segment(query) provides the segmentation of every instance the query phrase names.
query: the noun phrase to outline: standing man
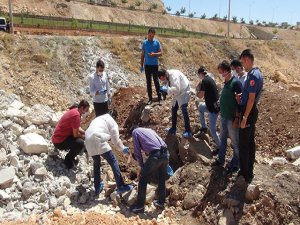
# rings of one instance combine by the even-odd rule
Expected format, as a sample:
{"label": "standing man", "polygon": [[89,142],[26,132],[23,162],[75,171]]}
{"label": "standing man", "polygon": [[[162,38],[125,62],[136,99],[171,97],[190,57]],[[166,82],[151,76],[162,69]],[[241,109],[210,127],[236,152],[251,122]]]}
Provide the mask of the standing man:
{"label": "standing man", "polygon": [[76,156],[81,153],[84,149],[84,142],[85,132],[80,126],[81,116],[89,111],[89,104],[86,100],[82,100],[79,104],[71,107],[62,117],[56,126],[53,134],[51,139],[54,145],[57,149],[64,150],[70,149],[64,160],[64,163],[68,169],[73,168],[77,162],[75,159]]}
{"label": "standing man", "polygon": [[184,139],[192,136],[188,111],[188,103],[190,99],[190,87],[189,82],[187,78],[181,71],[173,69],[174,70],[165,70],[163,69],[158,72],[158,76],[161,81],[168,83],[168,85],[160,89],[168,94],[173,96],[172,109],[172,127],[168,131],[169,134],[176,134],[177,124],[177,113],[179,106],[181,108],[184,118],[185,130],[183,134]]}
{"label": "standing man", "polygon": [[224,80],[224,87],[221,93],[220,100],[221,127],[220,142],[218,157],[214,164],[217,165],[224,165],[225,161],[225,157],[227,149],[227,138],[230,137],[233,150],[233,156],[228,167],[228,173],[234,172],[238,171],[239,167],[238,130],[239,117],[239,113],[238,104],[235,97],[237,93],[239,95],[242,91],[242,86],[240,82],[237,78],[232,75],[230,64],[226,61],[224,61],[218,65],[218,70]]}
{"label": "standing man", "polygon": [[250,49],[245,49],[241,54],[240,58],[243,66],[248,73],[244,85],[240,101],[242,116],[240,127],[239,135],[240,165],[240,170],[239,175],[242,175],[245,179],[247,183],[251,183],[254,176],[253,174],[253,170],[255,158],[255,150],[256,152],[255,143],[255,125],[258,118],[258,113],[257,104],[260,98],[262,92],[263,86],[263,77],[261,72],[259,68],[254,67],[254,55]]}
{"label": "standing man", "polygon": [[[150,178],[154,173],[158,175],[158,200],[153,202],[157,208],[162,209],[164,208],[165,199],[166,195],[166,172],[169,159],[169,155],[166,144],[152,129],[146,128],[135,128],[132,133],[133,139],[134,150],[133,154],[141,168],[139,175],[139,179],[137,200],[135,204],[130,207],[132,212],[136,213],[144,211],[144,206],[146,198],[146,194],[147,184]],[[150,155],[144,164],[142,154],[142,150]]]}
{"label": "standing man", "polygon": [[231,67],[233,77],[234,76],[241,82],[242,86],[243,86],[246,79],[247,73],[245,72],[241,62],[238,60],[233,60],[230,65]]}
{"label": "standing man", "polygon": [[154,28],[150,28],[148,32],[148,38],[143,42],[142,47],[142,49],[140,71],[142,73],[145,67],[145,71],[147,83],[148,100],[148,104],[152,104],[152,75],[155,86],[156,91],[158,98],[158,102],[162,101],[161,100],[160,87],[157,72],[158,74],[158,57],[162,55],[161,45],[159,41],[155,38],[154,39],[155,34],[155,30]]}
{"label": "standing man", "polygon": [[95,111],[96,117],[108,113],[108,106],[111,102],[111,98],[110,87],[107,74],[104,71],[105,66],[103,61],[101,59],[97,61],[96,66],[96,72],[90,75],[89,78],[89,84],[90,94],[93,98],[93,103]]}
{"label": "standing man", "polygon": [[98,196],[103,189],[104,184],[101,180],[101,174],[100,170],[101,162],[101,156],[106,159],[112,169],[116,183],[117,189],[117,193],[120,194],[124,192],[129,191],[133,188],[131,185],[125,185],[125,184],[120,171],[118,162],[108,142],[110,140],[119,151],[123,151],[124,154],[129,154],[128,147],[125,147],[119,137],[119,128],[117,124],[113,118],[109,114],[105,114],[95,118],[91,123],[89,127],[86,132],[86,139],[85,141],[87,152],[93,159],[94,182],[95,194]]}
{"label": "standing man", "polygon": [[205,101],[205,103],[200,103],[199,106],[200,121],[201,125],[201,129],[202,133],[207,131],[204,112],[208,112],[209,120],[209,126],[210,132],[214,141],[216,144],[216,148],[217,148],[213,153],[214,155],[218,154],[220,143],[220,138],[216,130],[217,126],[217,120],[220,109],[218,101],[219,99],[219,95],[217,87],[215,82],[212,78],[207,72],[205,67],[201,66],[198,70],[198,74],[200,79],[202,80],[197,89],[197,94],[196,94],[200,99],[204,97]]}

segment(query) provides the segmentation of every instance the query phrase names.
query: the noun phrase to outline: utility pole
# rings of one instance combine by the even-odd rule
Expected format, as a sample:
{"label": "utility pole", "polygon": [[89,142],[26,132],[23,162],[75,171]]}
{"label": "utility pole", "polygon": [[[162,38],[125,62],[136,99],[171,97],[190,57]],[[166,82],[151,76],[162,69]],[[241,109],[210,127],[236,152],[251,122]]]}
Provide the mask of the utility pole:
{"label": "utility pole", "polygon": [[189,15],[190,13],[190,0],[189,1]]}
{"label": "utility pole", "polygon": [[228,14],[228,25],[227,38],[231,37],[229,36],[230,34],[230,14],[231,0],[229,0]]}
{"label": "utility pole", "polygon": [[10,23],[10,33],[14,34],[12,33],[14,33],[13,28],[14,27],[13,24],[13,18],[12,9],[12,5],[11,0],[8,0],[9,8]]}

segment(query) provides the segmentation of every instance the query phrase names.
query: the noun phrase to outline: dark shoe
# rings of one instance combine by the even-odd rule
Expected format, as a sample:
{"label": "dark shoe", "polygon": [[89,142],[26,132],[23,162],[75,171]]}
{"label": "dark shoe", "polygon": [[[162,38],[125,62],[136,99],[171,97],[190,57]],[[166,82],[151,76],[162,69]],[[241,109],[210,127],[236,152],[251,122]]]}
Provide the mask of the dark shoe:
{"label": "dark shoe", "polygon": [[216,159],[211,165],[212,166],[223,166],[223,163],[219,162],[220,161]]}
{"label": "dark shoe", "polygon": [[164,208],[164,204],[163,203],[159,203],[158,199],[157,201],[156,199],[153,203],[156,208],[160,210],[163,210]]}
{"label": "dark shoe", "polygon": [[117,194],[122,194],[129,191],[133,189],[133,186],[131,185],[124,185],[118,188],[117,189]]}
{"label": "dark shoe", "polygon": [[101,180],[100,185],[95,191],[95,195],[99,195],[102,191],[104,187],[104,182],[102,181]]}
{"label": "dark shoe", "polygon": [[212,155],[214,156],[218,155],[219,151],[219,149],[215,149],[217,150],[212,151]]}
{"label": "dark shoe", "polygon": [[176,133],[176,129],[171,127],[172,128],[168,128],[166,129],[168,133],[168,134],[172,134],[175,135]]}
{"label": "dark shoe", "polygon": [[144,212],[144,206],[134,205],[133,204],[130,208],[130,211],[134,213],[139,213]]}
{"label": "dark shoe", "polygon": [[201,128],[200,131],[202,133],[207,133],[208,129],[206,128]]}
{"label": "dark shoe", "polygon": [[152,100],[149,100],[147,103],[147,105],[151,105],[152,104]]}
{"label": "dark shoe", "polygon": [[239,171],[239,168],[237,167],[229,167],[226,172],[228,174],[230,174],[235,173]]}
{"label": "dark shoe", "polygon": [[66,158],[63,162],[67,169],[72,169],[74,166],[74,162],[69,160],[66,160]]}

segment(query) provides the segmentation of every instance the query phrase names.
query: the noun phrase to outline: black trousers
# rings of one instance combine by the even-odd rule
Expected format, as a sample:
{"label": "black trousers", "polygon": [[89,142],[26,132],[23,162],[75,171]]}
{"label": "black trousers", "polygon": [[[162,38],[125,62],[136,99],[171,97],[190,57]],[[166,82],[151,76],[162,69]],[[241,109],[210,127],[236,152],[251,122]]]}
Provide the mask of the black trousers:
{"label": "black trousers", "polygon": [[[243,175],[246,181],[250,183],[253,178],[253,171],[255,159],[256,146],[255,145],[255,129],[256,129],[255,125],[257,121],[258,117],[258,110],[256,106],[257,105],[253,105],[252,109],[247,119],[246,128],[242,129],[240,127],[239,134],[239,150],[240,170],[239,174]],[[245,107],[242,111],[243,112],[245,111]]]}
{"label": "black trousers", "polygon": [[153,80],[155,85],[156,92],[158,97],[158,101],[162,100],[161,99],[160,87],[158,75],[158,65],[145,65],[145,71],[147,83],[147,89],[149,101],[150,99],[152,102],[152,79],[151,79],[153,76]]}
{"label": "black trousers", "polygon": [[108,102],[100,103],[93,102],[94,107],[96,116],[97,117],[105,114],[108,113],[109,109],[108,111]]}
{"label": "black trousers", "polygon": [[84,142],[84,140],[80,138],[76,138],[72,136],[68,136],[63,142],[54,144],[54,146],[58,149],[62,150],[66,150],[70,149],[70,150],[66,156],[64,161],[70,164],[74,161],[75,157],[83,152],[85,147]]}

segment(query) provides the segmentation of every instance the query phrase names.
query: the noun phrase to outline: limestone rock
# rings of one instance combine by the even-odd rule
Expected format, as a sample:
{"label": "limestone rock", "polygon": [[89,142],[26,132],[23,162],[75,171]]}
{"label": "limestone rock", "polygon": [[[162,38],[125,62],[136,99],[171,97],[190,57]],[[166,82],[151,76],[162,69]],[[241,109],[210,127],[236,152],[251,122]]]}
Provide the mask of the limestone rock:
{"label": "limestone rock", "polygon": [[23,129],[20,125],[16,124],[13,124],[10,128],[16,136],[20,136],[22,134],[23,130]]}
{"label": "limestone rock", "polygon": [[123,200],[129,205],[133,205],[135,203],[137,195],[137,193],[136,189],[132,189],[132,190],[124,194],[123,195]]}
{"label": "limestone rock", "polygon": [[253,201],[258,199],[260,194],[260,190],[258,185],[249,185],[247,189],[245,194],[245,198],[249,201]]}
{"label": "limestone rock", "polygon": [[48,124],[51,121],[53,113],[54,113],[52,109],[50,107],[43,105],[39,104],[35,104],[26,115],[25,118],[25,120],[32,123],[36,125]]}
{"label": "limestone rock", "polygon": [[188,209],[190,209],[196,206],[201,199],[203,198],[205,191],[205,187],[203,185],[199,184],[194,190],[186,194],[186,195],[183,201],[183,208],[187,210]]}
{"label": "limestone rock", "polygon": [[0,163],[3,162],[4,162],[8,159],[7,158],[6,152],[4,148],[1,148],[0,151]]}
{"label": "limestone rock", "polygon": [[300,166],[300,158],[298,158],[295,162],[291,163],[296,166]]}
{"label": "limestone rock", "polygon": [[296,146],[298,147],[295,147],[286,151],[287,155],[289,159],[296,159],[300,157],[300,146]]}
{"label": "limestone rock", "polygon": [[18,110],[22,108],[24,105],[23,103],[17,100],[15,100],[11,103],[10,107]]}
{"label": "limestone rock", "polygon": [[219,220],[218,225],[234,225],[236,224],[233,214],[229,209],[225,209],[220,219]]}
{"label": "limestone rock", "polygon": [[5,192],[4,190],[0,190],[0,200],[5,200],[3,201],[8,200],[10,199],[10,195]]}
{"label": "limestone rock", "polygon": [[151,106],[146,106],[142,112],[141,116],[141,120],[145,123],[146,123],[150,120],[150,116],[152,108]]}
{"label": "limestone rock", "polygon": [[27,133],[29,134],[22,135],[19,137],[18,142],[21,149],[26,153],[35,153],[33,154],[47,153],[48,151],[48,145],[44,138],[41,136],[37,134],[33,133]]}
{"label": "limestone rock", "polygon": [[283,165],[288,163],[288,162],[285,158],[281,157],[274,157],[271,163],[271,165],[272,167],[277,166],[283,166]]}
{"label": "limestone rock", "polygon": [[15,169],[13,167],[9,167],[7,168],[1,169],[0,172],[0,188],[6,188],[11,186],[13,182],[13,180],[15,176]]}

